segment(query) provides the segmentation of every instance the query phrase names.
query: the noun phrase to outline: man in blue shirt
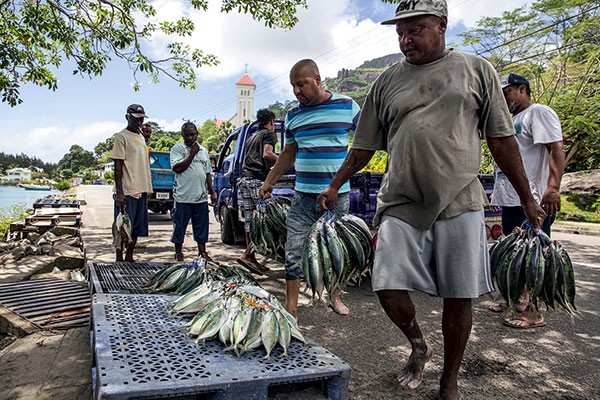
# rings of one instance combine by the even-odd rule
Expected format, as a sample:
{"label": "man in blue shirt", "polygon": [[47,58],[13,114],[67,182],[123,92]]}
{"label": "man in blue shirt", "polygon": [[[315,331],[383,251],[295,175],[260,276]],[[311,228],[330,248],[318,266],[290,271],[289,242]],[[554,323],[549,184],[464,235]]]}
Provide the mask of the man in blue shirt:
{"label": "man in blue shirt", "polygon": [[[360,112],[359,106],[351,98],[323,90],[318,67],[314,61],[306,59],[295,63],[290,72],[290,80],[294,93],[300,104],[287,113],[285,121],[286,131],[284,148],[259,191],[259,195],[264,198],[269,198],[278,179],[294,165],[296,171],[295,196],[287,218],[287,232],[285,264],[286,296],[285,307],[296,318],[300,283],[303,276],[299,263],[303,244],[310,228],[323,213],[317,201],[317,197],[330,183],[346,156],[350,131],[355,129]],[[335,209],[342,214],[348,213],[350,184],[346,183],[340,190],[340,195]],[[342,302],[339,291],[335,291],[329,300],[333,310],[340,315],[347,315],[349,311],[346,305]]]}
{"label": "man in blue shirt", "polygon": [[191,122],[185,122],[181,129],[183,140],[172,147],[170,154],[171,167],[176,174],[174,184],[174,193],[175,207],[172,213],[174,229],[171,241],[175,244],[175,260],[183,261],[183,244],[188,223],[191,218],[194,238],[198,246],[198,255],[208,260],[211,260],[206,251],[206,243],[208,239],[208,225],[209,221],[208,194],[210,194],[211,203],[216,203],[216,196],[212,184],[211,166],[208,151],[197,142],[198,132],[196,126]]}

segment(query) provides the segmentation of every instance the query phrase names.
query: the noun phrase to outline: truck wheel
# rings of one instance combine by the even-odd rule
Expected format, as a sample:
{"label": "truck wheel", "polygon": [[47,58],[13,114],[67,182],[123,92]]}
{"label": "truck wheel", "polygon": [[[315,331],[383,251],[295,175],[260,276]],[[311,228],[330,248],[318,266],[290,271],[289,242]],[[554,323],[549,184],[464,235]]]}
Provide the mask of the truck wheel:
{"label": "truck wheel", "polygon": [[221,239],[224,244],[235,244],[234,230],[233,223],[230,213],[226,206],[222,206],[219,211],[220,217]]}

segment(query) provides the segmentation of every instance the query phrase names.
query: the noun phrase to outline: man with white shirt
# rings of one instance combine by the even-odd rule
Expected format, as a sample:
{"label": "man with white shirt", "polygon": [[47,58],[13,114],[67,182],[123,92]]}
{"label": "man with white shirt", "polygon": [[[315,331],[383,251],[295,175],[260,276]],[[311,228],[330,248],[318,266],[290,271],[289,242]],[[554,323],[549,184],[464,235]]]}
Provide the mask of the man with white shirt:
{"label": "man with white shirt", "polygon": [[[531,99],[531,91],[529,81],[522,76],[511,73],[501,78],[501,84],[506,102],[511,113],[517,142],[532,195],[548,215],[541,227],[546,234],[550,235],[550,227],[560,209],[560,187],[565,161],[561,126],[557,115],[553,109],[545,105],[533,103]],[[521,225],[526,219],[520,200],[515,190],[501,170],[497,169],[491,205],[502,207],[502,218],[503,234],[508,235],[517,226]],[[523,311],[522,315],[507,319],[503,322],[510,327],[523,329],[544,326],[545,322],[542,315],[535,318],[527,312],[528,299],[526,287],[517,306],[517,311]],[[490,307],[491,311],[502,312],[507,308],[505,301]]]}

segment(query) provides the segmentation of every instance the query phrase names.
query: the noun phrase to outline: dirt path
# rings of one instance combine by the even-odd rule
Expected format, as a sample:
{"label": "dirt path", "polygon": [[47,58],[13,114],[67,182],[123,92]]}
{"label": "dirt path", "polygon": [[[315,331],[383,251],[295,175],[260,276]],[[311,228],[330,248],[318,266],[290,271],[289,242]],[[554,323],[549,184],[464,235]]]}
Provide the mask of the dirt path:
{"label": "dirt path", "polygon": [[[583,317],[572,320],[561,312],[547,316],[548,327],[520,332],[501,325],[501,316],[486,310],[493,300],[488,295],[474,302],[474,325],[460,373],[460,391],[463,399],[487,400],[492,399],[600,399],[600,265],[597,255],[600,236],[581,243],[575,235],[558,235],[554,237],[561,241],[574,259],[578,285],[577,303]],[[427,366],[422,386],[413,392],[401,389],[394,378],[409,354],[409,344],[384,314],[367,281],[359,287],[349,287],[344,297],[352,312],[348,317],[340,317],[322,305],[310,306],[308,297],[301,297],[299,313],[300,324],[305,334],[350,364],[353,369],[350,384],[351,400],[436,399],[443,358],[441,323],[441,300],[417,293],[414,297],[420,325],[435,352],[432,362]],[[111,212],[110,188],[100,186],[80,187],[85,194],[88,205],[84,207],[84,226],[82,232],[89,261],[113,261],[110,227]],[[171,261],[173,256],[170,239],[171,225],[167,216],[153,215],[151,219],[151,237],[143,240],[136,261]],[[234,262],[243,249],[239,246],[227,246],[220,243],[217,223],[213,219],[210,229],[209,253],[216,260]],[[260,285],[283,299],[282,265],[269,262],[272,271],[259,279]],[[46,397],[38,392],[35,400],[84,398],[61,391],[51,392],[55,397]],[[85,346],[70,346],[80,353],[67,355],[76,361],[91,357]],[[33,362],[27,374],[32,381],[50,366],[40,362],[37,371]],[[2,390],[0,384],[0,399],[25,399],[34,398]],[[184,248],[186,259],[195,255],[195,246],[189,234]],[[6,354],[0,351],[0,377],[12,373],[5,368]],[[54,377],[53,387],[73,385],[66,377]],[[296,396],[279,394],[278,399],[315,399],[310,395]],[[70,335],[71,340],[85,340],[84,336]],[[11,378],[9,382],[14,385],[19,379]],[[32,352],[36,346],[29,346]]]}

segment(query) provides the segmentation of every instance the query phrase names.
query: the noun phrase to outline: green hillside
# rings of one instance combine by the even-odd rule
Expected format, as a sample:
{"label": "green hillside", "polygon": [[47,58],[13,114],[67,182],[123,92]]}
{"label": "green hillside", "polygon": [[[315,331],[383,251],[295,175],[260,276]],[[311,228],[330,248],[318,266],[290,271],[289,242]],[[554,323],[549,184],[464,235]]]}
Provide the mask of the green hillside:
{"label": "green hillside", "polygon": [[343,69],[338,72],[337,77],[324,79],[323,83],[324,89],[347,95],[355,100],[361,107],[364,102],[366,96],[372,84],[386,68],[398,61],[403,57],[401,53],[388,55],[364,62],[362,65],[355,69]]}

